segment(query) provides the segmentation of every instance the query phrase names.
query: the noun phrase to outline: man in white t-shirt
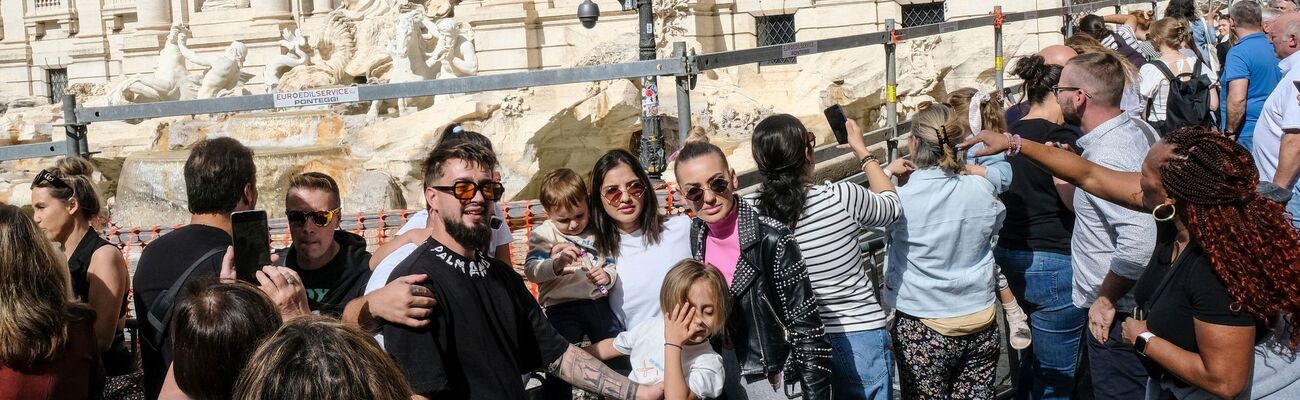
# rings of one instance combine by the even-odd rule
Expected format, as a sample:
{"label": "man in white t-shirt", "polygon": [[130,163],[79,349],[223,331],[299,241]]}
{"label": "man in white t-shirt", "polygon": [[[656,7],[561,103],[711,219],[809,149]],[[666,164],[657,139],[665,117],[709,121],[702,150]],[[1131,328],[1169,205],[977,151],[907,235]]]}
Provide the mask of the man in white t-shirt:
{"label": "man in white t-shirt", "polygon": [[1300,225],[1300,196],[1295,195],[1297,177],[1300,177],[1300,105],[1295,100],[1300,91],[1293,84],[1300,79],[1300,14],[1289,13],[1282,16],[1273,24],[1270,35],[1277,56],[1283,60],[1278,64],[1285,75],[1265,102],[1254,130],[1255,144],[1252,151],[1261,180],[1272,182],[1280,187],[1293,190],[1293,197],[1286,207],[1293,217],[1293,224]]}

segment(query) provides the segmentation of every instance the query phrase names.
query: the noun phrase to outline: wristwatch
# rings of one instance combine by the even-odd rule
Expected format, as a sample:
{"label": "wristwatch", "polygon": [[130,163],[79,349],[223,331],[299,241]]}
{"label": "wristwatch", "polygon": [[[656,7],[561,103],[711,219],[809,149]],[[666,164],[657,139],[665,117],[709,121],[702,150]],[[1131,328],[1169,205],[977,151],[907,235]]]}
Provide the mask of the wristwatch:
{"label": "wristwatch", "polygon": [[1135,351],[1145,357],[1146,356],[1145,351],[1150,339],[1157,337],[1155,334],[1149,331],[1146,331],[1139,334],[1135,340],[1134,347]]}

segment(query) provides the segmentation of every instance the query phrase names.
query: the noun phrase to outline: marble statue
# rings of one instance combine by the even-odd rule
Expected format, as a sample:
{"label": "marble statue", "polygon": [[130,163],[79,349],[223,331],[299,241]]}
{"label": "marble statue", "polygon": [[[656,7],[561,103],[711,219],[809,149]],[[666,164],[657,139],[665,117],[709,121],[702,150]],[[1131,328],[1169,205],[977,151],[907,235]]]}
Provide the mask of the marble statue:
{"label": "marble statue", "polygon": [[443,18],[436,23],[438,44],[428,62],[431,68],[438,70],[437,78],[475,76],[478,72],[478,61],[472,33],[465,24],[460,23],[451,18]]}
{"label": "marble statue", "polygon": [[312,50],[307,45],[307,40],[298,29],[291,31],[287,29],[282,29],[282,39],[279,43],[281,47],[287,49],[288,53],[276,57],[267,63],[262,74],[263,81],[268,87],[268,92],[274,92],[279,85],[281,76],[294,67],[306,64],[309,60],[308,52]]}
{"label": "marble statue", "polygon": [[140,103],[181,100],[185,91],[187,70],[184,59],[178,47],[178,37],[183,34],[184,29],[181,25],[177,24],[172,26],[157,60],[157,65],[152,73],[147,75],[139,74],[129,76],[110,92],[108,98],[108,104],[113,105],[129,103]]}
{"label": "marble statue", "polygon": [[[386,49],[392,60],[391,68],[387,75],[387,83],[403,83],[437,78],[439,70],[432,61],[434,53],[426,50],[427,44],[437,36],[437,26],[420,10],[411,10],[400,15],[394,29],[393,39],[388,42]],[[398,114],[403,116],[407,113],[408,99],[399,97],[396,101]],[[382,102],[377,100],[372,103],[369,114],[370,118],[377,118]]]}
{"label": "marble statue", "polygon": [[177,40],[177,44],[182,55],[187,61],[209,68],[199,80],[198,90],[196,95],[196,99],[204,99],[216,97],[232,92],[243,81],[248,79],[241,71],[247,52],[247,48],[242,42],[236,41],[231,43],[222,55],[201,55],[188,48],[186,44],[188,36],[185,32],[179,32]]}
{"label": "marble statue", "polygon": [[281,76],[276,90],[285,91],[303,90],[351,83],[352,76],[346,73],[346,67],[356,54],[356,22],[345,9],[335,9],[329,13],[323,25],[317,33],[311,34],[314,41],[313,53],[304,65],[295,66]]}

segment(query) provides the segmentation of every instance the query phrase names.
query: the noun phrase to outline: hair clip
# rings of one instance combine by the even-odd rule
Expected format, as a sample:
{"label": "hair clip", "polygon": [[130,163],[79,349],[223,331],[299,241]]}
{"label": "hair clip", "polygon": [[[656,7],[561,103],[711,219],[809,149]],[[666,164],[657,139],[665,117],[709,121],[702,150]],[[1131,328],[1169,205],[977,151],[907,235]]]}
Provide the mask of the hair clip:
{"label": "hair clip", "polygon": [[458,124],[457,124],[455,125],[454,125],[451,131],[453,133],[459,134],[464,132],[464,130],[462,126]]}

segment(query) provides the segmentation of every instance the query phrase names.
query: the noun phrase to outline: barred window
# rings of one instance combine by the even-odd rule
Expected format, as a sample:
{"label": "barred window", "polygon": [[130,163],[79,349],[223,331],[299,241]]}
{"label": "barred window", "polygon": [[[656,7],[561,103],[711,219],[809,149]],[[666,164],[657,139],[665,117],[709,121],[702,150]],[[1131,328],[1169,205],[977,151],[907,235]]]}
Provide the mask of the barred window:
{"label": "barred window", "polygon": [[903,27],[910,27],[941,23],[945,21],[944,11],[946,4],[942,1],[926,3],[902,5],[902,21]]}
{"label": "barred window", "polygon": [[[796,42],[796,32],[793,13],[784,15],[762,16],[757,18],[758,47]],[[759,66],[792,64],[796,63],[796,57],[791,57],[772,60],[760,61]]]}
{"label": "barred window", "polygon": [[47,69],[47,88],[49,91],[49,99],[51,104],[60,103],[63,99],[64,94],[68,83],[68,75],[66,69]]}

